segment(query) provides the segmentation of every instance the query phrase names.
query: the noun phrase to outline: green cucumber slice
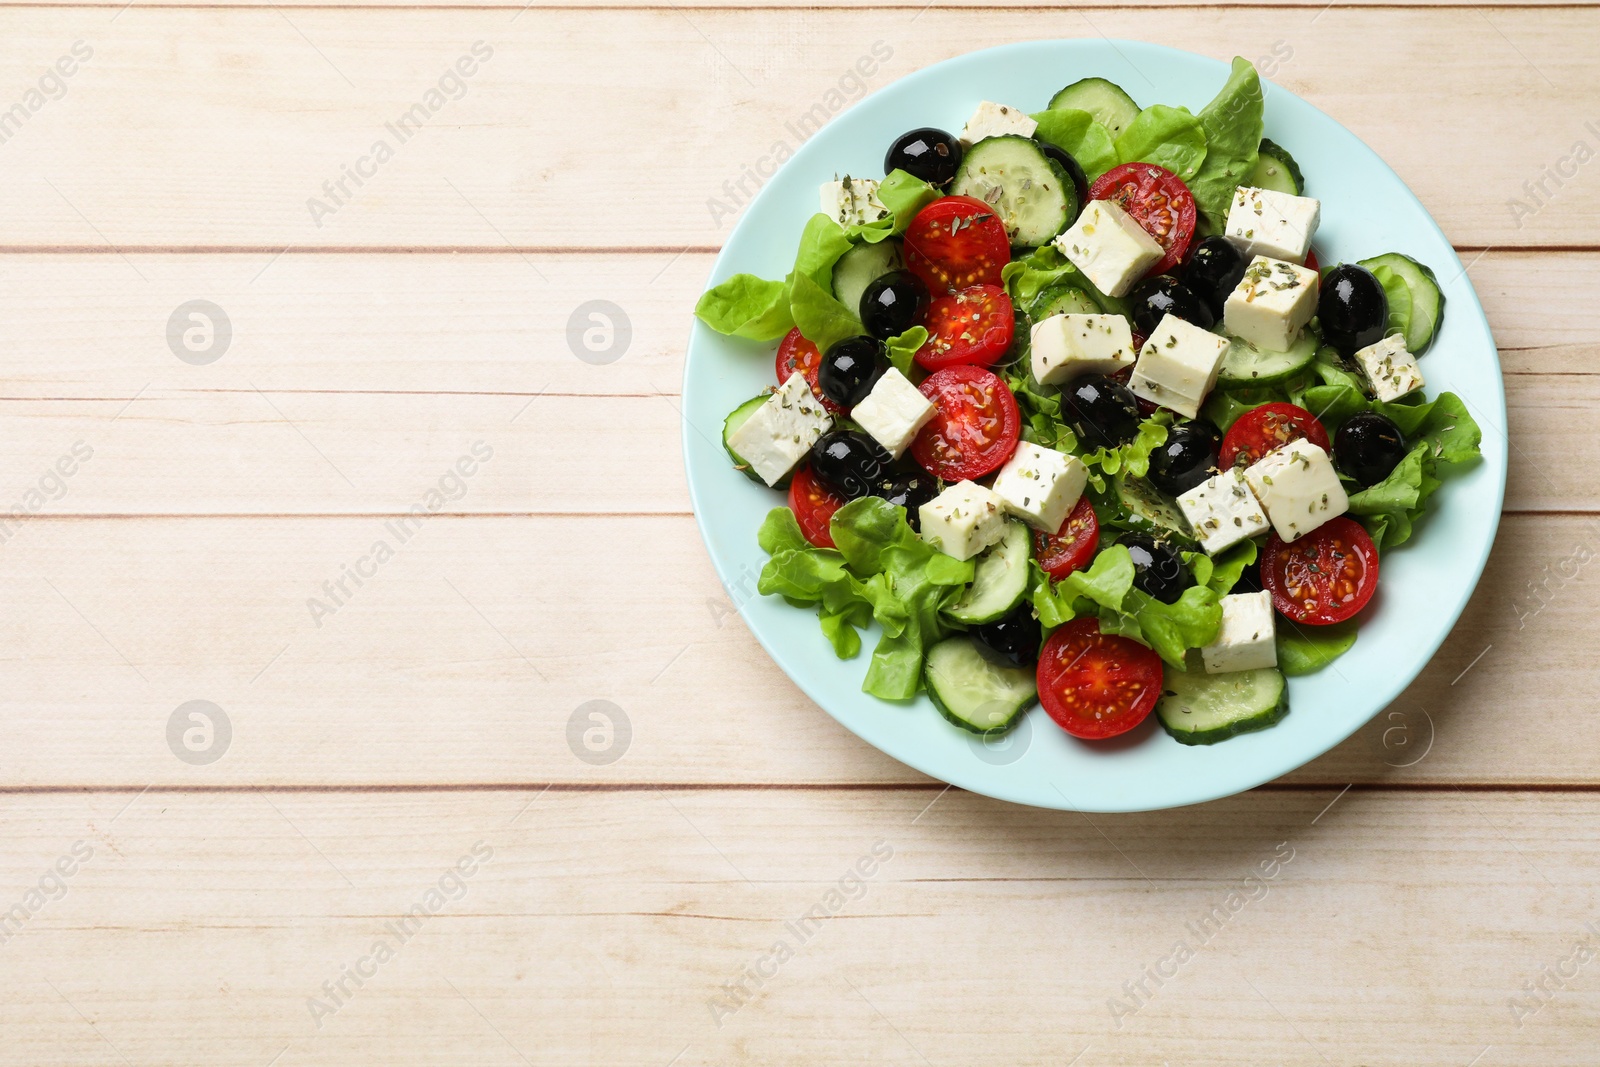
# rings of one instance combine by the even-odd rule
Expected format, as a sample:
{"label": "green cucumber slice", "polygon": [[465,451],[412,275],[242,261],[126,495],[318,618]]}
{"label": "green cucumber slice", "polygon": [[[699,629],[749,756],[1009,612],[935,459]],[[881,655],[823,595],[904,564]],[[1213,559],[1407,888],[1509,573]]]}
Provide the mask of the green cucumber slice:
{"label": "green cucumber slice", "polygon": [[860,300],[867,287],[879,277],[903,267],[902,242],[897,238],[890,238],[876,244],[866,243],[852,245],[835,264],[832,273],[832,286],[835,297],[853,314],[859,314]]}
{"label": "green cucumber slice", "polygon": [[1230,344],[1223,356],[1218,375],[1218,386],[1225,388],[1249,388],[1277,384],[1300,373],[1314,361],[1318,346],[1317,337],[1309,330],[1303,330],[1287,352],[1279,352],[1260,348],[1250,341],[1227,334]]}
{"label": "green cucumber slice", "polygon": [[946,610],[946,614],[965,625],[979,625],[997,620],[1007,614],[1022,601],[1028,586],[1032,540],[1028,527],[1022,523],[1013,521],[1008,524],[1001,540],[980,554],[975,561],[974,578],[959,601]]}
{"label": "green cucumber slice", "polygon": [[1292,157],[1285,149],[1268,139],[1263,139],[1259,146],[1257,163],[1246,184],[1253,187],[1268,189],[1295,195],[1303,195],[1304,185],[1303,175]]}
{"label": "green cucumber slice", "polygon": [[1110,134],[1114,141],[1139,113],[1140,108],[1126,92],[1114,83],[1102,78],[1092,77],[1079,80],[1058,91],[1048,104],[1051,110],[1081,110],[1090,113]]}
{"label": "green cucumber slice", "polygon": [[[722,439],[724,447],[737,469],[748,478],[765,488],[766,483],[734,449],[729,442],[731,437],[772,395],[769,390],[739,405],[725,418]],[[791,481],[792,474],[786,474],[773,488],[786,489]]]}
{"label": "green cucumber slice", "polygon": [[1031,667],[1018,667],[1005,662],[975,640],[965,635],[957,635],[934,645],[926,654],[924,670],[925,684],[934,705],[947,720],[964,730],[992,737],[1008,732],[1037,700],[1036,670]]}
{"label": "green cucumber slice", "polygon": [[1080,288],[1070,285],[1058,285],[1046,289],[1035,299],[1030,315],[1034,323],[1058,314],[1102,314],[1101,308],[1087,292]]}
{"label": "green cucumber slice", "polygon": [[1195,542],[1192,528],[1173,500],[1167,497],[1146,480],[1119,473],[1114,480],[1116,495],[1125,513],[1128,526],[1174,542],[1182,547],[1191,547]]}
{"label": "green cucumber slice", "polygon": [[1445,298],[1432,270],[1411,257],[1398,253],[1388,253],[1360,261],[1359,265],[1377,273],[1380,267],[1387,269],[1404,284],[1410,295],[1410,310],[1404,322],[1395,322],[1402,332],[1408,351],[1419,356],[1431,343],[1442,323]]}
{"label": "green cucumber slice", "polygon": [[1004,225],[1012,246],[1033,248],[1045,244],[1075,220],[1080,207],[1073,182],[1061,166],[1044,154],[1035,140],[1014,135],[986,138],[968,149],[949,191],[954,195],[971,196],[990,205]]}
{"label": "green cucumber slice", "polygon": [[1169,668],[1165,674],[1162,696],[1158,699],[1155,710],[1163,726],[1174,739],[1186,745],[1209,745],[1243,733],[1264,729],[1279,722],[1289,711],[1287,687],[1282,673],[1274,667],[1213,675],[1196,672],[1181,672]]}

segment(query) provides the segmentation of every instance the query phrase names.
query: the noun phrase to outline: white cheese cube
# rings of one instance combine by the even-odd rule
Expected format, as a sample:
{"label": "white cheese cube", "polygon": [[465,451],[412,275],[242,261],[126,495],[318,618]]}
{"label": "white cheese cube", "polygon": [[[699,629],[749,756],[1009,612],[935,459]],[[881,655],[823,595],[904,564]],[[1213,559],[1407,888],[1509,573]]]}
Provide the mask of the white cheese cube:
{"label": "white cheese cube", "polygon": [[1177,497],[1179,508],[1194,530],[1204,551],[1214,555],[1243,540],[1264,532],[1270,527],[1264,511],[1240,469],[1231,467]]}
{"label": "white cheese cube", "polygon": [[1208,675],[1272,667],[1277,665],[1275,642],[1275,617],[1270,592],[1261,592],[1225,595],[1221,598],[1222,618],[1218,635],[1212,643],[1201,648],[1201,655]]}
{"label": "white cheese cube", "polygon": [[1358,350],[1354,358],[1362,371],[1375,398],[1381,401],[1391,401],[1422,388],[1424,381],[1416,360],[1406,348],[1403,337],[1399,335],[1389,335],[1377,343]]}
{"label": "white cheese cube", "polygon": [[1088,472],[1081,460],[1074,456],[1026,441],[1019,441],[1011,458],[1001,469],[993,481],[992,491],[1003,500],[1007,511],[1037,529],[1052,534],[1059,531],[1068,514],[1076,504],[1085,487]]}
{"label": "white cheese cube", "polygon": [[987,138],[1006,135],[1015,135],[1023,137],[1032,137],[1037,128],[1037,122],[1019,109],[983,100],[966,124],[959,139],[968,146]]}
{"label": "white cheese cube", "polygon": [[851,410],[851,417],[896,459],[900,458],[920,430],[935,414],[935,406],[897,369],[891,368],[880,377],[869,394]]}
{"label": "white cheese cube", "polygon": [[1086,205],[1073,225],[1054,240],[1055,247],[1103,293],[1116,298],[1125,295],[1165,253],[1161,245],[1118,205],[1110,201],[1094,200]]}
{"label": "white cheese cube", "polygon": [[796,372],[728,438],[728,445],[770,486],[774,485],[793,469],[831,424],[831,419],[801,373]]}
{"label": "white cheese cube", "polygon": [[1223,356],[1229,345],[1228,340],[1169,313],[1162,319],[1141,350],[1128,386],[1136,395],[1190,418],[1195,417],[1206,396],[1215,384]]}
{"label": "white cheese cube", "polygon": [[1316,313],[1319,288],[1318,272],[1287,262],[1257,255],[1251,262],[1239,284],[1224,304],[1224,324],[1228,332],[1269,350],[1287,351],[1301,330]]}
{"label": "white cheese cube", "polygon": [[890,214],[877,196],[878,184],[877,180],[846,177],[840,180],[823,183],[820,187],[820,210],[845,229],[887,218]]}
{"label": "white cheese cube", "polygon": [[1348,499],[1327,453],[1318,446],[1304,440],[1297,440],[1271,452],[1245,470],[1245,477],[1262,505],[1275,531],[1282,540],[1291,542],[1347,511]]}
{"label": "white cheese cube", "polygon": [[1226,236],[1248,256],[1264,256],[1303,265],[1320,218],[1320,202],[1316,199],[1270,190],[1240,186],[1235,193],[1226,222]]}
{"label": "white cheese cube", "polygon": [[1007,521],[1003,500],[990,490],[971,481],[963,481],[951,486],[933,500],[923,504],[919,508],[920,536],[946,554],[960,560],[968,560],[1002,538]]}
{"label": "white cheese cube", "polygon": [[1112,374],[1133,363],[1136,357],[1133,347],[1131,329],[1126,318],[1120,315],[1074,313],[1050,316],[1034,324],[1031,330],[1031,365],[1035,379],[1045,385],[1059,385],[1085,374]]}

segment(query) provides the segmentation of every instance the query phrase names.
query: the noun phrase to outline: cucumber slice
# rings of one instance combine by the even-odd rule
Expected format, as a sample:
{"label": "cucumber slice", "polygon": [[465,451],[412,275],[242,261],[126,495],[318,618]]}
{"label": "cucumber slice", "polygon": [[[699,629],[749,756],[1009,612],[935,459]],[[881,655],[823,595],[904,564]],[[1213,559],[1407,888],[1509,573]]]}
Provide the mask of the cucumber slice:
{"label": "cucumber slice", "polygon": [[986,138],[967,150],[950,190],[953,195],[971,196],[990,205],[1003,224],[1013,247],[1033,248],[1047,243],[1077,217],[1079,206],[1071,177],[1042,151],[1035,140],[1013,135]]}
{"label": "cucumber slice", "polygon": [[1410,257],[1397,253],[1389,253],[1358,262],[1360,265],[1376,272],[1379,267],[1387,268],[1404,283],[1411,297],[1411,308],[1407,321],[1401,325],[1407,349],[1414,355],[1419,355],[1430,345],[1442,322],[1445,298],[1434,274],[1431,269]]}
{"label": "cucumber slice", "polygon": [[1108,80],[1096,77],[1083,79],[1058,91],[1048,104],[1051,110],[1075,109],[1088,112],[1109,132],[1113,140],[1129,125],[1141,109],[1124,90]]}
{"label": "cucumber slice", "polygon": [[1309,330],[1303,330],[1286,353],[1260,348],[1253,343],[1241,338],[1228,336],[1230,344],[1223,356],[1218,375],[1218,386],[1225,388],[1249,388],[1277,384],[1300,373],[1314,361],[1318,346],[1317,338]]}
{"label": "cucumber slice", "polygon": [[960,600],[945,611],[950,617],[966,625],[979,625],[997,620],[1009,612],[1021,602],[1027,590],[1032,541],[1028,527],[1021,522],[1009,522],[1001,540],[980,554],[975,561],[974,578]]}
{"label": "cucumber slice", "polygon": [[[748,478],[765,488],[766,483],[734,449],[729,443],[731,436],[772,396],[771,392],[765,392],[737,406],[724,420],[722,442],[735,467]],[[792,474],[786,474],[773,488],[786,489],[791,481]]]}
{"label": "cucumber slice", "polygon": [[1080,288],[1070,285],[1058,285],[1042,291],[1032,305],[1030,316],[1035,323],[1057,314],[1101,314],[1102,310],[1089,294]]}
{"label": "cucumber slice", "polygon": [[965,635],[957,635],[934,645],[925,656],[924,680],[931,699],[941,714],[953,724],[974,733],[996,737],[1010,730],[1037,699],[1036,669],[1029,667],[1018,667],[1001,660],[980,643]]}
{"label": "cucumber slice", "polygon": [[853,314],[859,314],[860,299],[868,286],[880,276],[903,268],[902,243],[898,238],[890,238],[876,244],[864,243],[853,245],[835,263],[832,274],[832,286],[835,297]]}
{"label": "cucumber slice", "polygon": [[1292,157],[1285,149],[1268,139],[1263,139],[1259,147],[1257,164],[1249,177],[1247,184],[1254,187],[1273,190],[1294,195],[1303,195],[1304,187],[1303,175]]}
{"label": "cucumber slice", "polygon": [[1154,708],[1166,731],[1180,743],[1191,745],[1209,745],[1243,733],[1264,729],[1278,723],[1289,711],[1287,687],[1283,675],[1274,667],[1214,675],[1166,670],[1162,694]]}
{"label": "cucumber slice", "polygon": [[1128,526],[1171,541],[1183,548],[1194,546],[1194,536],[1192,528],[1175,503],[1147,481],[1120,473],[1114,480],[1116,495],[1126,514]]}

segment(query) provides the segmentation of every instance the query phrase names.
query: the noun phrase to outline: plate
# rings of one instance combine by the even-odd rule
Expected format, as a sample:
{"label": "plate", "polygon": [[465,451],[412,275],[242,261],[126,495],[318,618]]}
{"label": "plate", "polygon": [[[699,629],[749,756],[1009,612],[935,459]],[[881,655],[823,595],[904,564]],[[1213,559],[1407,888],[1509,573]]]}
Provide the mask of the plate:
{"label": "plate", "polygon": [[[1389,705],[1420,672],[1457,621],[1482,572],[1497,529],[1506,474],[1505,402],[1495,343],[1461,261],[1420,202],[1376,154],[1333,119],[1286,90],[1264,81],[1266,135],[1294,154],[1323,210],[1315,247],[1322,263],[1352,261],[1394,250],[1432,266],[1448,299],[1443,327],[1422,362],[1429,396],[1445,389],[1460,394],[1483,429],[1483,461],[1446,478],[1414,540],[1384,558],[1383,579],[1352,650],[1327,669],[1290,681],[1291,712],[1275,727],[1206,747],[1184,747],[1163,733],[1153,714],[1139,729],[1111,742],[1084,743],[1060,731],[1036,706],[1008,738],[989,744],[946,723],[924,695],[907,704],[885,702],[860,691],[876,632],[863,632],[863,652],[853,660],[837,660],[821,633],[814,612],[754,593],[764,558],[755,536],[766,513],[787,499],[736,474],[719,443],[722,420],[729,410],[773,383],[773,348],[720,336],[696,321],[688,349],[683,394],[685,458],[693,510],[719,576],[752,632],[784,671],[820,706],[868,743],[917,770],[964,789],[1020,804],[1097,812],[1155,810],[1236,794],[1291,771],[1328,751]],[[802,225],[817,209],[817,187],[837,174],[879,176],[886,149],[901,132],[924,125],[957,131],[982,99],[1042,110],[1054,92],[1081,77],[1102,76],[1125,87],[1139,102],[1183,105],[1196,112],[1223,86],[1230,68],[1222,61],[1148,43],[1096,39],[1019,43],[972,53],[920,70],[863,100],[807,141],[757,195],[728,239],[707,285],[742,271],[781,279],[791,267]]]}

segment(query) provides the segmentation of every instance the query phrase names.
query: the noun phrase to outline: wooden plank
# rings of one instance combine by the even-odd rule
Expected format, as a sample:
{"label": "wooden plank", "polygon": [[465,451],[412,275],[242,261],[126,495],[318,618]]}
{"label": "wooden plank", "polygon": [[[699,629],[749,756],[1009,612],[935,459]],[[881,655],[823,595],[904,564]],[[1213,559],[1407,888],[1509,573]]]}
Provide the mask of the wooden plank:
{"label": "wooden plank", "polygon": [[[749,167],[805,138],[789,129],[815,104],[825,113],[926,65],[983,47],[1042,35],[1138,37],[1149,33],[1149,15],[1137,9],[1068,14],[1048,21],[1026,8],[990,11],[980,21],[961,11],[592,11],[420,10],[404,18],[343,7],[299,10],[291,18],[275,8],[152,9],[133,4],[108,34],[105,9],[9,8],[0,17],[0,61],[8,69],[45,73],[81,39],[92,51],[60,97],[31,113],[7,143],[0,170],[12,209],[6,242],[14,246],[286,246],[681,247],[720,244],[734,219],[709,207]],[[1590,7],[1529,7],[1507,17],[1472,8],[1340,8],[1323,15],[1306,7],[1253,9],[1232,18],[1212,8],[1175,9],[1163,15],[1162,37],[1211,56],[1271,56],[1275,45],[1295,53],[1277,68],[1277,81],[1343,121],[1395,166],[1456,242],[1474,246],[1600,245],[1600,204],[1551,186],[1548,206],[1525,218],[1508,204],[1571,151],[1593,120],[1589,49],[1600,19]],[[479,40],[494,53],[429,109],[429,95]],[[386,127],[415,106],[428,120],[403,138]],[[595,161],[618,159],[624,164],[596,190]],[[633,44],[626,63],[596,62],[622,39]],[[1417,64],[1419,53],[1470,57],[1470,63]],[[643,182],[641,196],[614,196],[611,183]],[[369,173],[357,187],[342,170],[357,165]],[[1463,102],[1471,102],[1471,135],[1462,134]],[[344,194],[323,189],[344,179]],[[337,211],[313,211],[313,198]]]}
{"label": "wooden plank", "polygon": [[[312,519],[36,519],[0,548],[0,593],[11,607],[0,620],[0,663],[10,681],[0,702],[9,737],[0,755],[0,779],[11,785],[232,785],[671,782],[902,783],[925,780],[852,736],[801,694],[749,635],[735,611],[752,593],[720,588],[689,518],[435,518],[403,543],[379,517]],[[1600,532],[1586,516],[1508,516],[1488,572],[1459,626],[1397,707],[1405,719],[1380,719],[1297,778],[1314,782],[1600,783],[1571,695],[1592,689],[1596,624],[1588,589]],[[179,706],[195,699],[218,704],[231,723],[231,740],[210,765],[191,766],[169,746],[168,725]],[[588,701],[609,701],[631,727],[611,764],[586,763],[567,731]],[[395,553],[357,584],[345,576],[382,539]],[[1506,693],[1518,693],[1515,728],[1503,716]],[[948,729],[930,713],[925,729]]]}
{"label": "wooden plank", "polygon": [[[1573,945],[1594,943],[1593,869],[1600,858],[1594,795],[1364,793],[1256,794],[1181,811],[1112,818],[1014,808],[957,792],[782,792],[518,793],[323,796],[174,794],[10,797],[0,809],[0,860],[8,901],[39,905],[9,929],[2,987],[12,1016],[0,1063],[328,1064],[358,1060],[397,1064],[1060,1063],[1324,1063],[1458,1067],[1471,1061],[1575,1067],[1590,1064],[1600,995]],[[1567,972],[1536,1012],[1510,1007],[1548,967]],[[34,898],[26,897],[62,856],[72,871]],[[392,931],[415,906],[407,939]]]}

